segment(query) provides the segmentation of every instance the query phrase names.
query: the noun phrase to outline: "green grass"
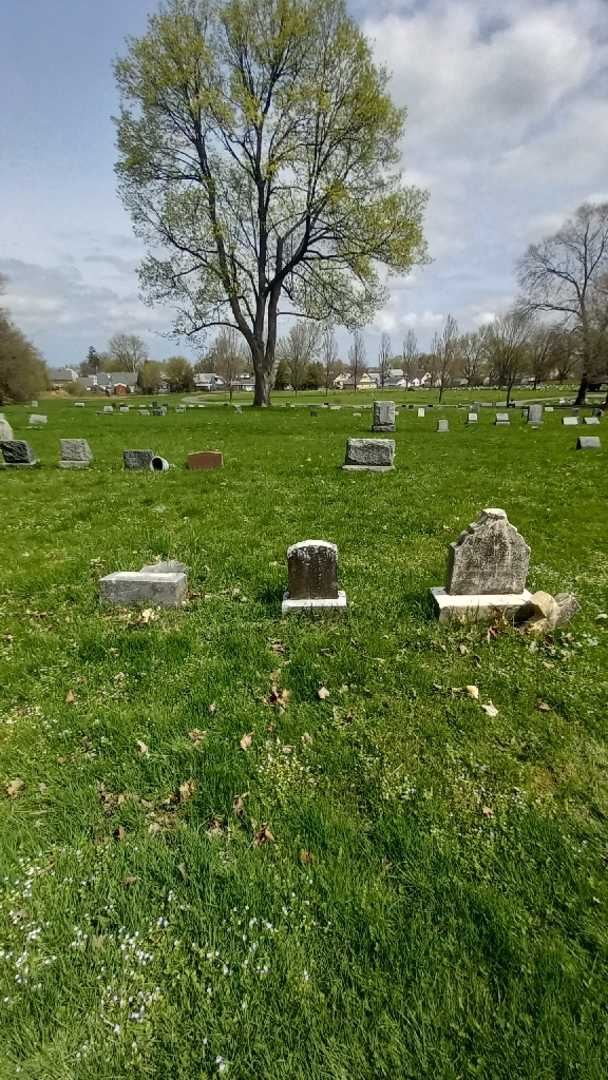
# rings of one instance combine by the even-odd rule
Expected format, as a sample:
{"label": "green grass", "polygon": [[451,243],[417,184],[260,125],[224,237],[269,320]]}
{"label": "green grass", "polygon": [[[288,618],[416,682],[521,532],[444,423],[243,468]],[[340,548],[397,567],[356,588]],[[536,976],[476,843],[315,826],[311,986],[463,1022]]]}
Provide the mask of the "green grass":
{"label": "green grass", "polygon": [[[369,431],[369,413],[216,409],[164,417],[106,416],[51,400],[46,429],[28,432],[26,408],[5,408],[17,436],[28,438],[44,464],[34,471],[0,472],[2,572],[0,607],[0,1076],[56,1080],[258,1078],[273,1080],[603,1079],[608,1055],[606,722],[608,646],[608,578],[605,453],[575,453],[576,433],[553,414],[534,432],[514,413],[510,430],[496,429],[488,409],[474,430],[454,411],[447,436],[435,433],[435,416],[401,411],[395,472],[387,476],[342,473],[345,438]],[[509,630],[488,636],[484,627],[446,629],[433,620],[427,589],[443,580],[447,543],[487,505],[503,506],[532,547],[531,588],[576,591],[583,609],[571,626],[538,643]],[[336,541],[350,610],[343,617],[280,619],[288,544],[311,536]],[[103,572],[137,568],[158,557],[182,558],[191,568],[188,607],[146,620],[97,606],[97,579]],[[121,449],[149,446],[178,466],[165,475],[123,473]],[[56,470],[59,437],[87,437],[96,459],[88,473]],[[191,474],[182,467],[189,450],[218,448],[226,457],[223,471]],[[499,710],[493,719],[459,689],[469,683]],[[291,693],[284,712],[268,701],[274,681]],[[275,839],[256,845],[263,824]],[[13,799],[6,786],[17,779],[24,785]],[[254,732],[250,749],[240,749],[242,735]]]}

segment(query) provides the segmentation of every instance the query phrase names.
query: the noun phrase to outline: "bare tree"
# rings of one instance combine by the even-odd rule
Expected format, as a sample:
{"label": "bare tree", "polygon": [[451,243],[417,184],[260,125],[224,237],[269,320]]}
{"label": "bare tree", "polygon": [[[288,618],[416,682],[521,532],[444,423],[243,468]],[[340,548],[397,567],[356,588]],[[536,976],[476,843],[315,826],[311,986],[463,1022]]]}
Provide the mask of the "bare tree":
{"label": "bare tree", "polygon": [[578,362],[577,338],[575,332],[562,326],[552,326],[550,330],[549,343],[549,355],[550,373],[554,372],[559,382],[565,382],[569,380]]}
{"label": "bare tree", "polygon": [[454,376],[458,352],[458,324],[452,315],[448,313],[442,332],[434,335],[432,346],[433,368],[433,381],[439,389],[439,397],[437,401],[441,402],[444,390]]}
{"label": "bare tree", "polygon": [[584,404],[593,357],[593,332],[591,310],[594,285],[608,271],[608,202],[597,204],[585,203],[579,207],[572,218],[566,222],[558,232],[537,244],[531,244],[517,266],[518,280],[523,292],[523,303],[529,312],[550,312],[562,317],[564,325],[573,329],[580,338],[582,373],[576,404]]}
{"label": "bare tree", "polygon": [[333,326],[329,323],[324,326],[322,333],[322,345],[321,343],[324,378],[324,382],[325,396],[328,396],[330,385],[337,374],[338,360],[336,339]]}
{"label": "bare tree", "polygon": [[318,347],[320,334],[320,327],[316,323],[308,321],[301,321],[294,324],[290,329],[286,338],[279,342],[279,359],[285,360],[289,370],[290,382],[296,394],[304,385],[308,368],[314,357],[315,352]]}
{"label": "bare tree", "polygon": [[355,390],[357,390],[359,380],[366,370],[366,352],[364,339],[360,330],[353,331],[353,342],[349,350],[349,361]]}
{"label": "bare tree", "polygon": [[506,401],[509,406],[513,386],[521,379],[529,363],[528,350],[528,335],[530,327],[530,315],[517,308],[495,319],[488,329],[488,352],[493,376],[498,384],[505,387],[507,394]]}
{"label": "bare tree", "polygon": [[552,365],[551,347],[552,343],[552,328],[545,325],[539,324],[530,327],[528,341],[529,369],[533,379],[533,389],[537,389],[538,383],[543,381],[549,376]]}
{"label": "bare tree", "polygon": [[242,368],[243,360],[240,336],[234,328],[221,328],[210,351],[210,358],[215,372],[223,378],[229,389],[229,398],[232,402],[234,383]]}
{"label": "bare tree", "polygon": [[148,353],[144,341],[135,334],[117,333],[112,336],[108,344],[108,351],[111,370],[138,372],[148,358]]}
{"label": "bare tree", "polygon": [[378,364],[380,384],[380,388],[384,389],[385,383],[390,374],[392,347],[390,335],[384,331],[381,336],[378,355]]}
{"label": "bare tree", "polygon": [[483,327],[475,331],[463,334],[458,340],[458,366],[469,387],[480,385],[486,352],[487,338],[487,328]]}
{"label": "bare tree", "polygon": [[411,328],[407,333],[402,346],[402,356],[401,365],[406,383],[406,388],[414,377],[416,367],[419,357],[419,352],[416,334]]}

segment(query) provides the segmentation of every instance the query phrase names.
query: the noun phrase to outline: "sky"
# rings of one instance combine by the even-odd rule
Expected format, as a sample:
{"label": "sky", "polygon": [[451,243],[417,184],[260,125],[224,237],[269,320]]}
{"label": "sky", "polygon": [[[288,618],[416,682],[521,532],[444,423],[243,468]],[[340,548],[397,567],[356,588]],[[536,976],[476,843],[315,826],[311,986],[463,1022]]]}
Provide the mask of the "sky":
{"label": "sky", "polygon": [[[388,332],[396,354],[408,329],[414,330],[423,349],[450,312],[463,330],[473,329],[507,308],[516,295],[514,263],[530,242],[554,231],[583,200],[608,201],[608,0],[350,0],[349,9],[373,44],[375,58],[389,68],[391,96],[408,110],[402,153],[404,181],[426,187],[431,194],[424,227],[432,262],[390,282],[390,299],[365,332],[369,364],[375,361],[381,332]],[[140,298],[136,267],[144,252],[116,195],[113,114],[118,110],[111,60],[123,51],[125,35],[142,33],[156,0],[4,0],[0,7],[0,271],[10,279],[2,303],[52,365],[78,366],[92,343],[101,352],[112,334],[121,331],[142,335],[153,357],[161,359],[178,351],[194,359],[194,350],[170,340],[171,310],[146,306]],[[340,351],[345,358],[349,337],[339,333]]]}

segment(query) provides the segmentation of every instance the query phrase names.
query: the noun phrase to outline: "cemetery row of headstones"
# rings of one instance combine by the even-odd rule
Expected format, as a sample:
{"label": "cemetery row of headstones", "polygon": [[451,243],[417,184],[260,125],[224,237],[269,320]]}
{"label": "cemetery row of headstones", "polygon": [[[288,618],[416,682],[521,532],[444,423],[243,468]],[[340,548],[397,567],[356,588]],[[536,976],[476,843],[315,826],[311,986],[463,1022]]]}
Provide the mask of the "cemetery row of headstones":
{"label": "cemetery row of headstones", "polygon": [[[0,438],[0,449],[3,459],[3,466],[7,468],[32,468],[39,464],[29,443],[24,440],[16,440],[12,438]],[[86,439],[61,439],[59,467],[65,469],[84,469],[89,467],[93,460],[93,455]],[[149,449],[131,449],[123,451],[123,464],[125,469],[129,471],[149,470],[155,472],[167,472],[171,467],[169,462]],[[223,454],[217,451],[199,451],[188,455],[186,464],[189,469],[208,471],[223,467]]]}
{"label": "cemetery row of headstones", "polygon": [[[554,596],[542,591],[531,594],[526,587],[531,550],[503,509],[489,507],[449,545],[445,587],[434,587],[430,591],[439,621],[479,621],[502,616],[535,632],[546,632],[568,621],[580,609],[576,599],[570,592]],[[336,544],[323,540],[305,540],[290,546],[287,551],[288,587],[282,602],[282,615],[305,611],[345,610],[348,598],[338,584],[338,550]],[[102,577],[99,582],[100,597],[103,603],[124,607],[147,604],[170,608],[181,607],[187,596],[187,566],[174,560],[145,566],[138,572],[120,571]]]}

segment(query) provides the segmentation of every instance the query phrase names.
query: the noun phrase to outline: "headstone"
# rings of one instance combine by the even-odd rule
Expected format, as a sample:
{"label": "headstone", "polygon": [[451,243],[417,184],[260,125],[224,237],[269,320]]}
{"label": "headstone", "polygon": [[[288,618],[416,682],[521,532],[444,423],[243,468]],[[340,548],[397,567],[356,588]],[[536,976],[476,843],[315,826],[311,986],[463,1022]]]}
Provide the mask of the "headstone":
{"label": "headstone", "polygon": [[395,430],[395,403],[392,401],[373,401],[373,418],[372,431],[377,432],[390,432]]}
{"label": "headstone", "polygon": [[165,416],[167,411],[166,408],[162,406],[154,405],[151,410],[151,414],[155,416]]}
{"label": "headstone", "polygon": [[130,406],[122,405],[120,406],[119,407],[119,412],[122,413],[129,413],[130,410],[129,407]]}
{"label": "headstone", "polygon": [[150,467],[151,471],[156,472],[162,472],[170,470],[170,465],[168,461],[161,456],[155,455],[152,459],[150,463]]}
{"label": "headstone", "polygon": [[83,439],[60,439],[60,456],[59,467],[66,469],[83,469],[88,467],[93,459],[93,456],[87,441]]}
{"label": "headstone", "polygon": [[4,415],[5,414],[0,414],[0,441],[13,441],[14,437],[13,429]]}
{"label": "headstone", "polygon": [[26,441],[20,440],[2,440],[0,443],[0,450],[6,466],[15,468],[22,467],[31,467],[36,465],[37,461],[30,446]]}
{"label": "headstone", "polygon": [[600,424],[600,419],[596,416],[592,416],[588,417],[584,417],[584,424],[590,426],[596,426]]}
{"label": "headstone", "polygon": [[577,439],[577,450],[584,450],[601,449],[601,439],[597,436],[582,436]]}
{"label": "headstone", "polygon": [[530,425],[540,425],[543,420],[543,405],[540,403],[533,403],[529,406],[527,420]]}
{"label": "headstone", "polygon": [[85,407],[85,402],[74,402],[74,407],[83,408]]}
{"label": "headstone", "polygon": [[39,404],[39,403],[37,399],[35,399],[31,401],[31,407],[33,408],[37,408]]}
{"label": "headstone", "polygon": [[175,411],[177,413],[185,413],[186,411],[186,407],[184,406],[176,406]]}
{"label": "headstone", "polygon": [[360,438],[348,438],[346,449],[346,457],[343,469],[347,471],[365,471],[386,472],[394,469],[395,440]]}
{"label": "headstone", "polygon": [[354,418],[361,418],[362,414],[361,412],[353,412],[353,414],[352,414]]}
{"label": "headstone", "polygon": [[478,416],[476,412],[469,412],[467,418],[467,425],[475,424],[478,423]]}
{"label": "headstone", "polygon": [[234,406],[234,412],[240,414],[242,413],[242,409],[241,405],[237,404],[235,405]]}
{"label": "headstone", "polygon": [[336,404],[334,405],[330,405],[329,407],[331,411],[340,411],[341,407],[341,406]]}
{"label": "headstone", "polygon": [[148,417],[151,415],[150,411],[146,409],[140,408],[139,411],[139,415],[142,416]]}
{"label": "headstone", "polygon": [[153,450],[149,449],[133,449],[123,451],[123,456],[124,468],[127,470],[149,470],[151,462],[155,455]]}
{"label": "headstone", "polygon": [[424,418],[425,416],[425,408],[423,407],[418,407],[417,412],[418,419],[419,418]]}
{"label": "headstone", "polygon": [[554,411],[554,407],[549,405],[545,406],[545,412],[548,413],[553,413]]}
{"label": "headstone", "polygon": [[495,425],[502,426],[510,426],[510,419],[508,413],[501,412],[496,414]]}
{"label": "headstone", "polygon": [[445,622],[453,618],[477,620],[492,617],[497,611],[511,615],[528,600],[530,595],[525,588],[529,564],[530,549],[515,527],[510,524],[504,509],[490,508],[482,511],[477,521],[462,532],[456,541],[450,544],[445,588],[433,588],[431,592],[441,621]]}
{"label": "headstone", "polygon": [[187,468],[195,470],[213,470],[223,467],[223,454],[214,450],[213,452],[197,452],[189,454],[187,458]]}
{"label": "headstone", "polygon": [[112,405],[104,405],[102,411],[104,415],[106,415],[113,414],[114,410]]}
{"label": "headstone", "polygon": [[579,424],[579,420],[578,416],[564,416],[562,419],[562,424],[565,426],[576,426]]}
{"label": "headstone", "polygon": [[29,418],[29,427],[38,427],[46,425],[48,421],[47,415],[41,414],[31,414]]}
{"label": "headstone", "polygon": [[149,605],[167,608],[176,608],[182,605],[187,593],[187,578],[184,572],[141,572],[116,572],[101,578],[99,582],[100,598],[103,603],[126,607],[141,605]]}
{"label": "headstone", "polygon": [[287,551],[288,565],[288,590],[285,594],[282,606],[283,615],[293,611],[335,608],[343,608],[347,607],[346,594],[338,588],[337,572],[338,552],[335,544],[320,540],[307,540],[291,546]]}
{"label": "headstone", "polygon": [[437,423],[437,429],[436,427],[437,432],[445,432],[449,431],[449,423],[447,419],[439,419]]}

